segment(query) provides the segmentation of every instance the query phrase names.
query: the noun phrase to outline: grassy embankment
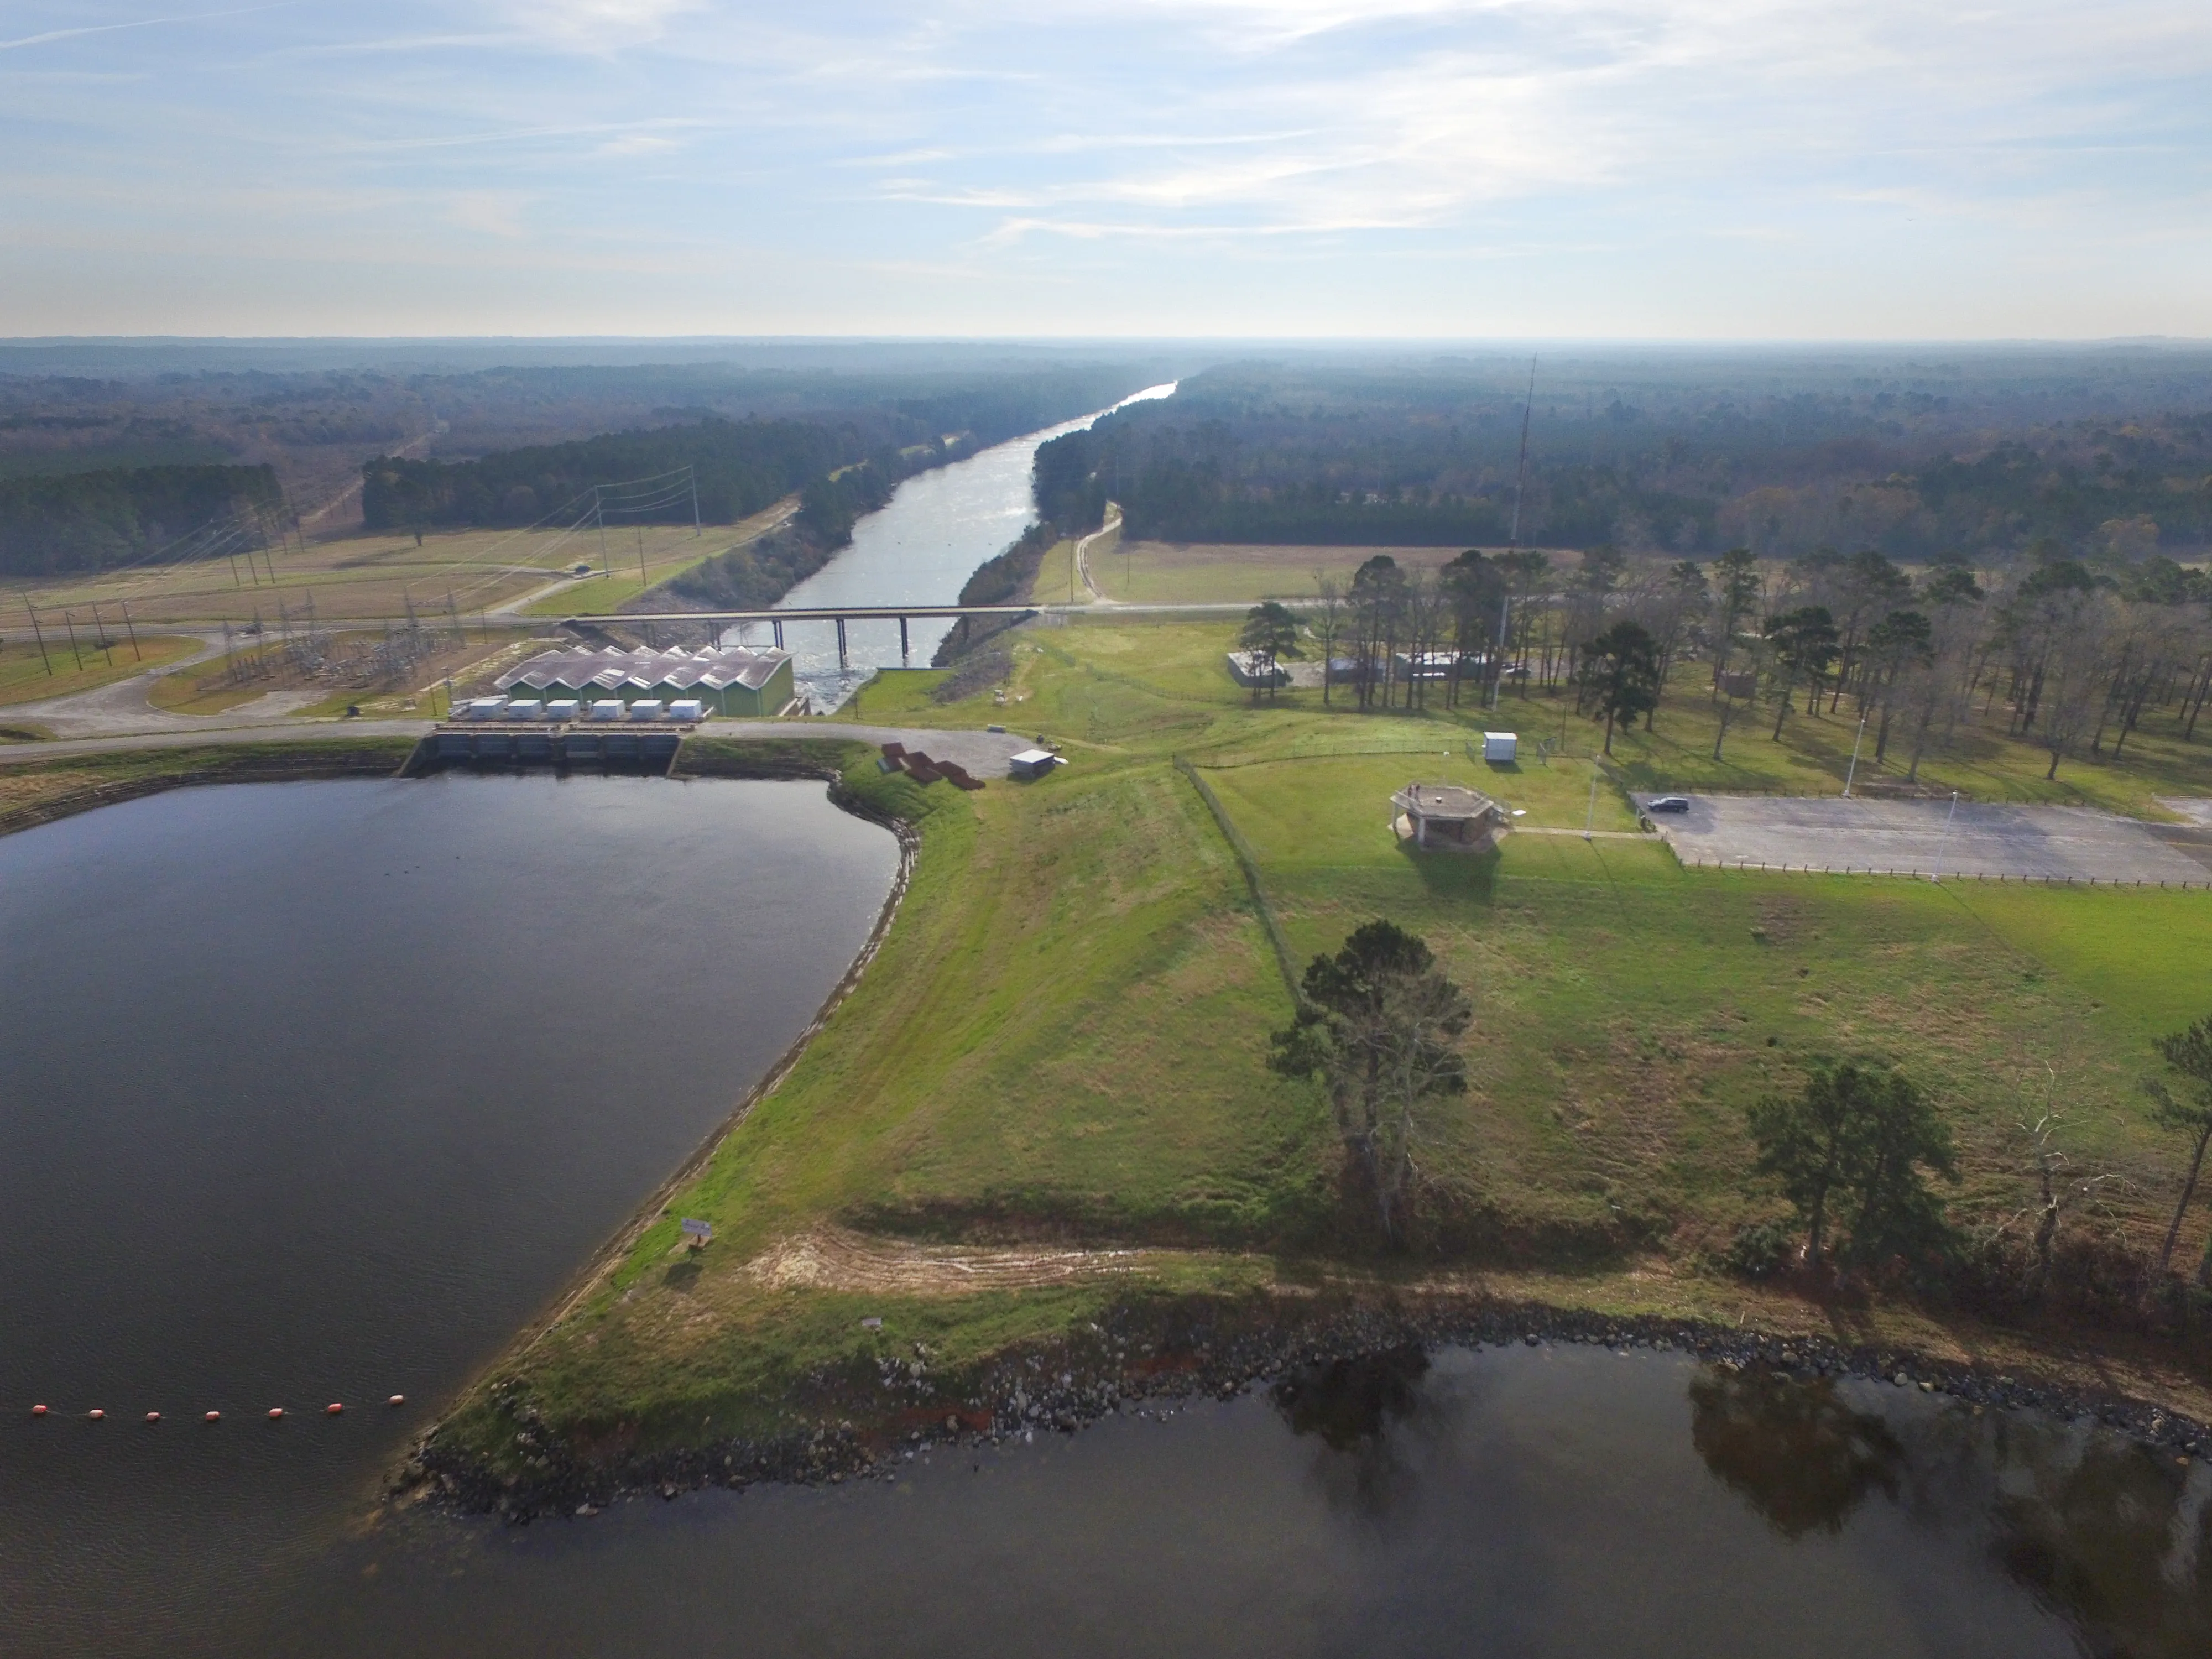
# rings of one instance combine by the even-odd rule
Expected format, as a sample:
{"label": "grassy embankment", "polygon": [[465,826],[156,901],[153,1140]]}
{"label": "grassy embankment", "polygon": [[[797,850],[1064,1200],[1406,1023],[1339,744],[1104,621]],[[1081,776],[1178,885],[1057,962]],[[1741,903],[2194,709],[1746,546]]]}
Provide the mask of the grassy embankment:
{"label": "grassy embankment", "polygon": [[126,637],[112,639],[107,653],[91,648],[90,637],[81,639],[78,654],[73,657],[65,633],[47,641],[44,657],[34,641],[0,641],[0,706],[61,697],[99,688],[182,659],[199,648],[198,640],[176,635],[141,635],[135,651]]}
{"label": "grassy embankment", "polygon": [[[1953,1212],[1970,1229],[2002,1222],[2031,1193],[2021,1120],[2058,1104],[2069,1155],[2130,1178],[2106,1220],[2139,1243],[2154,1235],[2173,1193],[2178,1148],[2148,1127],[2135,1090],[2153,1036],[2206,1011],[2212,979],[2212,894],[2084,891],[1683,872],[1659,845],[1634,837],[1583,839],[1594,765],[1584,754],[1502,774],[1466,757],[1481,716],[1358,716],[1300,692],[1255,708],[1221,672],[1228,626],[1111,624],[1018,635],[1012,678],[1023,728],[1048,731],[1074,762],[1041,784],[963,794],[855,767],[846,775],[859,799],[922,826],[912,887],[878,957],[793,1070],[563,1319],[496,1372],[579,1445],[641,1451],[841,1412],[813,1384],[927,1342],[940,1377],[1012,1343],[1070,1328],[1119,1301],[1196,1291],[1240,1299],[1427,1279],[1565,1305],[1823,1330],[2020,1363],[2038,1338],[1972,1328],[1899,1302],[1838,1313],[1741,1285],[1711,1263],[1740,1223],[1782,1207],[1752,1176],[1741,1109],[1821,1051],[1875,1051],[1902,1062],[1944,1103],[1967,1170]],[[1478,1003],[1471,1093],[1437,1112],[1424,1145],[1425,1245],[1411,1262],[1374,1257],[1337,1206],[1334,1142],[1318,1094],[1267,1074],[1265,1038],[1291,1006],[1233,854],[1173,757],[1194,763],[1256,854],[1261,883],[1300,956],[1333,948],[1358,920],[1384,914],[1424,934]],[[1387,794],[1412,777],[1480,782],[1528,816],[1496,860],[1412,857],[1388,833]],[[978,1292],[929,1269],[930,1244],[1042,1240],[1147,1248],[1052,1283]],[[996,715],[988,696],[943,708],[888,688],[880,714],[970,727]],[[497,1467],[514,1454],[482,1394],[450,1425]],[[2203,1403],[2185,1377],[2148,1361],[2106,1376]],[[701,1257],[681,1251],[678,1217],[710,1218],[720,1236]],[[1625,799],[1601,787],[1597,827],[1630,826]]]}
{"label": "grassy embankment", "polygon": [[0,765],[0,835],[119,801],[192,785],[394,775],[414,750],[412,738],[314,738],[282,744],[240,744],[118,750],[46,758],[32,757]]}

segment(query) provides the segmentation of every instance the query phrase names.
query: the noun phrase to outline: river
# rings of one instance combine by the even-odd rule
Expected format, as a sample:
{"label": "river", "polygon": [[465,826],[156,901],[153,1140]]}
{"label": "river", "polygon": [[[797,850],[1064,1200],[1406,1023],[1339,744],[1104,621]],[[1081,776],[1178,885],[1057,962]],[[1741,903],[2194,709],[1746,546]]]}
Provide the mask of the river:
{"label": "river", "polygon": [[[888,506],[857,522],[850,545],[778,603],[784,609],[956,604],[963,583],[980,566],[1006,550],[1036,517],[1030,479],[1036,450],[1044,442],[1088,426],[1105,410],[983,450],[975,456],[915,475],[900,483]],[[840,664],[832,623],[786,623],[783,629],[799,684],[819,710],[836,708],[878,667],[901,665],[899,629],[895,622],[848,623],[846,666]],[[910,664],[926,667],[950,624],[919,620],[910,624],[908,643]],[[1113,407],[1170,396],[1176,386],[1166,384],[1142,390]],[[737,641],[765,644],[769,629],[755,624],[730,636]]]}

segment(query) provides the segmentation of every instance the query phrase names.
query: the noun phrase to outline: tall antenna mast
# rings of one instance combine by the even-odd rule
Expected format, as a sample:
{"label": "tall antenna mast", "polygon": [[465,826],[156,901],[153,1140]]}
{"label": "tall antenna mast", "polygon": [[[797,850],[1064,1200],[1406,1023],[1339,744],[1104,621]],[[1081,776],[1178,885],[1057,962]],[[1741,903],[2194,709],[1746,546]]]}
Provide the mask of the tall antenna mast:
{"label": "tall antenna mast", "polygon": [[1532,355],[1528,398],[1524,402],[1524,418],[1520,443],[1516,489],[1509,545],[1517,548],[1519,544],[1519,531],[1525,475],[1530,421],[1533,412],[1533,391],[1536,371],[1536,357]]}

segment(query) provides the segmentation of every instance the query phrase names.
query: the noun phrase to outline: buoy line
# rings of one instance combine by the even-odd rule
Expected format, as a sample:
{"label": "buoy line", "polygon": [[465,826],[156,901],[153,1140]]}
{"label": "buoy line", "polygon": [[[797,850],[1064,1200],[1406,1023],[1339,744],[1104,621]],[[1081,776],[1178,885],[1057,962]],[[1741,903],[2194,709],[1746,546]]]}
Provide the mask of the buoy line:
{"label": "buoy line", "polygon": [[[43,1419],[52,1414],[52,1408],[44,1402],[32,1404],[29,1414],[35,1419]],[[208,1409],[203,1414],[202,1421],[210,1425],[220,1424],[223,1413],[218,1409]],[[345,1412],[343,1401],[332,1401],[324,1408],[327,1417],[338,1417]],[[266,1412],[267,1421],[282,1421],[287,1415],[285,1407],[271,1407]],[[86,1413],[88,1420],[94,1422],[105,1421],[107,1413],[104,1408],[94,1407]],[[399,1393],[389,1395],[386,1403],[389,1407],[398,1408],[404,1406],[406,1397]],[[156,1425],[162,1421],[162,1413],[156,1410],[144,1413],[144,1421],[149,1425]]]}

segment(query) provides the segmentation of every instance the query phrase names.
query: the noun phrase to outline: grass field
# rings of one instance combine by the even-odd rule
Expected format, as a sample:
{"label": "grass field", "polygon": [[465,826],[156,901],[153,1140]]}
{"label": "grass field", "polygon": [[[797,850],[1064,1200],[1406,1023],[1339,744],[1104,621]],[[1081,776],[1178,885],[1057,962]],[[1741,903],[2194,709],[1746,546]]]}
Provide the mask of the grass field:
{"label": "grass field", "polygon": [[[1423,1135],[1425,1265],[1520,1263],[1548,1273],[1541,1295],[1579,1305],[1806,1317],[1755,1300],[1711,1264],[1740,1224],[1782,1207],[1751,1170],[1742,1108],[1765,1091],[1796,1088],[1813,1055],[1871,1053],[1901,1063],[1939,1100],[1962,1150],[1954,1218],[1972,1232],[2014,1218],[2033,1192],[2023,1121],[2055,1105],[2075,1166],[2127,1178],[2100,1225],[2147,1241],[2176,1190],[2178,1147],[2148,1125],[2136,1081],[2154,1065],[2148,1042],[2212,1006],[2212,896],[1684,872],[1633,820],[1616,786],[1597,791],[1599,839],[1588,840],[1593,728],[1570,726],[1581,752],[1507,773],[1468,757],[1480,714],[1359,716],[1303,692],[1256,706],[1219,669],[1228,625],[1149,625],[1099,618],[1015,636],[1012,680],[1023,726],[1048,731],[1073,763],[1040,783],[963,794],[880,775],[857,745],[848,785],[873,808],[921,824],[915,878],[881,953],[782,1085],[756,1109],[577,1309],[501,1371],[580,1441],[637,1448],[783,1420],[810,1378],[888,1351],[858,1320],[874,1316],[951,1365],[1087,1318],[1133,1286],[1231,1293],[1310,1280],[1319,1261],[1387,1274],[1341,1219],[1334,1140],[1318,1092],[1267,1073],[1265,1040],[1291,1006],[1233,854],[1174,757],[1194,763],[1254,852],[1260,883],[1303,960],[1377,915],[1419,932],[1477,1003],[1469,1095],[1435,1111]],[[854,1234],[890,1241],[1056,1240],[1152,1248],[1137,1275],[962,1294],[782,1271],[819,1242]],[[1388,830],[1388,793],[1413,778],[1473,782],[1527,810],[1523,827],[1494,859],[1408,853]],[[972,726],[999,716],[988,699],[939,706],[921,674],[878,679],[856,717]],[[701,1258],[678,1249],[677,1215],[712,1219],[719,1237]],[[493,1437],[501,1419],[478,1400],[453,1425],[462,1437]],[[1930,1316],[1903,1304],[1878,1316],[1926,1334]]]}
{"label": "grass field", "polygon": [[839,708],[831,718],[849,722],[876,724],[906,723],[934,712],[939,706],[932,695],[952,671],[940,669],[881,669]]}
{"label": "grass field", "polygon": [[[1458,555],[1460,549],[1194,544],[1124,540],[1106,552],[1095,546],[1087,562],[1093,583],[1107,599],[1125,602],[1179,603],[1255,602],[1272,597],[1296,603],[1315,598],[1316,574],[1328,573],[1346,584],[1361,562],[1377,554],[1389,555],[1405,570],[1435,568]],[[1040,581],[1040,598],[1065,597],[1066,568],[1062,563],[1059,589],[1048,591]]]}
{"label": "grass field", "polygon": [[[310,605],[322,622],[402,616],[410,604],[428,620],[448,606],[465,620],[551,589],[523,608],[532,617],[605,611],[711,555],[751,538],[787,516],[787,503],[733,526],[708,526],[702,536],[688,525],[609,527],[604,541],[595,529],[568,537],[556,531],[433,531],[418,547],[413,535],[363,532],[257,551],[253,556],[148,570],[124,570],[37,580],[0,579],[0,598],[19,612],[26,598],[45,615],[74,616],[82,631],[95,601],[110,618],[118,602],[126,600],[137,623],[264,620],[274,626],[281,606],[296,616]],[[594,574],[579,580],[567,574],[577,562],[588,562]]]}
{"label": "grass field", "polygon": [[0,641],[0,705],[40,701],[92,690],[175,661],[200,648],[198,640],[174,635],[140,635],[135,650],[126,637],[112,639],[106,653],[89,648],[94,642],[88,635],[80,639],[77,654],[72,654],[65,632],[48,641],[43,656],[35,641]]}
{"label": "grass field", "polygon": [[[2004,706],[1987,709],[1978,697],[1948,746],[1923,756],[1917,782],[1938,793],[1958,788],[1971,799],[2087,805],[2148,817],[2171,817],[2154,805],[2154,795],[2212,795],[2212,724],[2204,727],[2201,744],[2184,743],[2171,711],[2151,710],[2129,739],[2124,758],[2081,754],[2061,760],[2056,781],[2045,781],[2051,758],[2047,749],[2008,735]],[[1613,754],[1636,787],[1690,789],[1765,790],[1792,793],[1839,793],[1849,769],[1858,722],[1850,702],[1817,718],[1804,714],[1802,696],[1776,742],[1771,709],[1753,709],[1731,721],[1720,763],[1711,758],[1719,718],[1710,697],[1711,675],[1705,665],[1686,664],[1676,672],[1651,732],[1617,732]],[[1869,725],[1855,782],[1864,787],[1903,779],[1911,760],[1909,738],[1893,733],[1886,764],[1875,764],[1875,731]],[[1526,706],[1510,696],[1504,705],[1513,714]]]}

